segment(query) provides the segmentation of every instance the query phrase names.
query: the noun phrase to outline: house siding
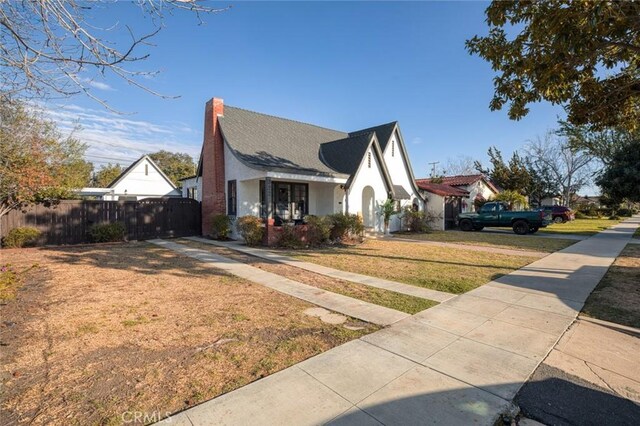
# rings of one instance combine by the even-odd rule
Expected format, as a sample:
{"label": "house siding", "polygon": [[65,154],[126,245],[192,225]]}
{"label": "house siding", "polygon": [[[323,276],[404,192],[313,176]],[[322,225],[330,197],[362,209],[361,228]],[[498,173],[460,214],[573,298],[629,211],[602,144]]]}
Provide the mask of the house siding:
{"label": "house siding", "polygon": [[[121,181],[116,183],[112,188],[114,194],[108,194],[103,197],[104,200],[118,200],[119,196],[136,196],[136,200],[169,196],[172,197],[180,197],[180,191],[171,186],[169,183],[153,165],[148,160],[144,159],[131,169]],[[145,173],[145,165],[148,172],[149,173]]]}
{"label": "house siding", "polygon": [[[410,176],[408,162],[403,153],[403,151],[400,147],[396,131],[389,142],[386,146],[385,151],[383,156],[393,184],[402,186],[409,194],[411,198],[407,200],[401,200],[401,207],[412,206],[414,199],[418,201],[418,205],[420,209],[424,208],[419,196],[414,192],[414,185]],[[401,214],[393,216],[390,222],[389,229],[392,232],[401,230],[402,224]]]}
{"label": "house siding", "polygon": [[[366,223],[365,211],[363,213],[363,192],[366,186],[370,186],[374,192],[374,202],[373,227],[376,232],[384,232],[384,226],[383,221],[379,214],[379,206],[384,203],[388,196],[388,189],[385,183],[382,171],[377,157],[373,151],[373,147],[370,147],[363,159],[362,163],[351,184],[348,193],[348,213],[356,213],[362,216]],[[368,153],[371,153],[371,167],[368,167],[368,163],[367,159]]]}

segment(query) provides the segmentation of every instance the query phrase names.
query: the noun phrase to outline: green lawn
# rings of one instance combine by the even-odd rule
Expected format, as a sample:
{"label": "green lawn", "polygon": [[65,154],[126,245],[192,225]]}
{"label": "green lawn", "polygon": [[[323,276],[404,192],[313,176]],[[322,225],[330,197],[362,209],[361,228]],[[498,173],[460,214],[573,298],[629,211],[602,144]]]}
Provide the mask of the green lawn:
{"label": "green lawn", "polygon": [[638,227],[635,232],[634,231],[633,237],[636,238],[640,239],[640,227]]}
{"label": "green lawn", "polygon": [[537,257],[503,255],[489,252],[469,251],[453,248],[437,247],[406,242],[382,240],[369,240],[358,246],[333,248],[321,250],[295,251],[287,252],[288,255],[307,261],[346,271],[354,272],[446,292],[459,294],[470,290],[535,261]]}
{"label": "green lawn", "polygon": [[577,220],[558,224],[553,223],[545,228],[540,228],[539,233],[558,234],[593,235],[614,225],[620,222],[620,220],[598,219],[575,219]]}
{"label": "green lawn", "polygon": [[576,242],[575,240],[554,239],[532,236],[521,236],[514,234],[496,234],[485,232],[437,231],[433,231],[425,234],[403,233],[396,233],[398,237],[411,239],[440,242],[445,242],[466,245],[495,247],[508,249],[537,251],[547,253],[558,251]]}

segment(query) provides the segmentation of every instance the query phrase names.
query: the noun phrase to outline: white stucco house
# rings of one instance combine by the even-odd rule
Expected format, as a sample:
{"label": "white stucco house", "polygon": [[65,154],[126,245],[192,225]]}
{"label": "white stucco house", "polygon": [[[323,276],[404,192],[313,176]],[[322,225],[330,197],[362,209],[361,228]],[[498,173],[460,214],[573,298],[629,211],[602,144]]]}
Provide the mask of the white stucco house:
{"label": "white stucco house", "polygon": [[181,197],[181,192],[152,160],[152,159],[145,155],[125,169],[118,177],[105,188],[84,188],[79,191],[78,195],[83,196],[91,196],[99,198],[106,201],[135,201],[150,198],[173,197]]}
{"label": "white stucco house", "polygon": [[434,229],[443,230],[455,227],[455,219],[458,213],[476,211],[476,204],[490,199],[501,191],[487,178],[481,174],[472,175],[461,175],[419,179],[415,182],[422,192],[427,201],[427,209],[433,218],[431,225]]}
{"label": "white stucco house", "polygon": [[[209,220],[213,214],[227,214],[233,218],[250,215],[272,220],[277,224],[287,221],[300,222],[306,214],[323,215],[339,212],[361,215],[365,226],[372,231],[383,232],[383,220],[379,213],[379,206],[389,198],[393,199],[399,208],[409,205],[417,209],[424,209],[424,200],[417,187],[398,123],[394,122],[349,132],[340,131],[224,105],[222,100],[214,98],[207,103],[205,114],[205,136],[197,176],[183,183],[183,192],[193,187],[202,201],[203,233],[209,233]],[[400,230],[400,218],[395,217],[390,224],[390,231]]]}

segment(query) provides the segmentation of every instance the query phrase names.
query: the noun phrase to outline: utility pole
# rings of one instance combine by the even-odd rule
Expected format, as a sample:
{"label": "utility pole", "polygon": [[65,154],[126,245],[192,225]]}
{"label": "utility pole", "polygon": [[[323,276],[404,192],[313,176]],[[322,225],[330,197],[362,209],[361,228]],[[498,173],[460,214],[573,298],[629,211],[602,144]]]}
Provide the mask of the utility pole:
{"label": "utility pole", "polygon": [[438,162],[429,162],[431,163],[427,163],[432,166],[431,178],[436,176],[436,165],[440,163]]}

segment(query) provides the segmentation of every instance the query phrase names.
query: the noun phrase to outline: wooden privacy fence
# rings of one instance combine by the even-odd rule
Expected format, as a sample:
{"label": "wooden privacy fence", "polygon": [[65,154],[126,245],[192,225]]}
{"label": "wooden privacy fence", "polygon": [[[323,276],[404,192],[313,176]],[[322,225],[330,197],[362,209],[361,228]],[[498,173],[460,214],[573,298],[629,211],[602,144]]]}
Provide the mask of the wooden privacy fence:
{"label": "wooden privacy fence", "polygon": [[22,209],[13,210],[1,218],[1,230],[0,237],[4,237],[12,229],[25,226],[34,227],[42,232],[39,245],[51,245],[76,244],[90,242],[89,229],[96,224],[120,222],[126,227],[127,240],[139,240],[163,237],[172,237],[201,235],[201,214],[200,203],[194,200],[185,198],[168,198],[136,201],[63,200],[58,202],[35,204]]}

